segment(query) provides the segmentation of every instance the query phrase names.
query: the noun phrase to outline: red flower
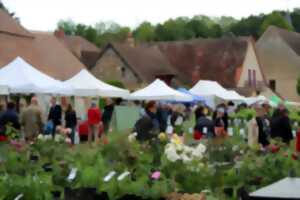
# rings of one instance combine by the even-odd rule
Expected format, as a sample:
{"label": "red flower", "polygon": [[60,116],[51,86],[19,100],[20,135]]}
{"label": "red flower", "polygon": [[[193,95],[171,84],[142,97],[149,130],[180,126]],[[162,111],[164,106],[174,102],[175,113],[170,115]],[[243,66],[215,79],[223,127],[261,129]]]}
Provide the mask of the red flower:
{"label": "red flower", "polygon": [[200,140],[202,138],[203,134],[199,131],[195,130],[194,133],[193,138],[194,136],[194,140]]}
{"label": "red flower", "polygon": [[0,135],[0,142],[2,142],[7,141],[7,137],[3,135]]}
{"label": "red flower", "polygon": [[298,160],[298,155],[295,153],[292,154],[292,159],[294,160]]}
{"label": "red flower", "polygon": [[279,146],[275,146],[275,145],[271,147],[271,152],[273,153],[277,153],[280,149],[280,147]]}

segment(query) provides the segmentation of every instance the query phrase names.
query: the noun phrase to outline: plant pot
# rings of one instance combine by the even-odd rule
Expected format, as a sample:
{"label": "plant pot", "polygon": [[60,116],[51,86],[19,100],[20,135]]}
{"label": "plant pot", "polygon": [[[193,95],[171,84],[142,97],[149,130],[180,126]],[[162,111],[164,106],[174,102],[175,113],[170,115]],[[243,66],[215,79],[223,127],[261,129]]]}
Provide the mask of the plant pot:
{"label": "plant pot", "polygon": [[45,172],[52,172],[53,170],[52,164],[50,163],[46,163],[41,167],[43,168]]}
{"label": "plant pot", "polygon": [[56,200],[60,199],[61,195],[61,191],[52,191],[51,193],[54,200]]}
{"label": "plant pot", "polygon": [[97,200],[109,200],[109,197],[107,193],[105,192],[101,192],[103,193],[97,194],[99,193],[95,194],[94,199]]}
{"label": "plant pot", "polygon": [[228,197],[232,197],[234,193],[234,189],[231,187],[227,187],[223,189],[223,191]]}
{"label": "plant pot", "polygon": [[121,196],[123,197],[118,198],[118,200],[148,200],[144,198],[142,198],[142,197],[130,194],[126,194],[126,195]]}
{"label": "plant pot", "polygon": [[64,192],[65,194],[65,200],[83,200],[81,199],[88,200],[92,200],[96,199],[97,192],[96,194],[96,188],[79,188],[77,189],[65,188]]}
{"label": "plant pot", "polygon": [[39,160],[39,157],[36,155],[31,154],[29,157],[30,160],[36,162]]}
{"label": "plant pot", "polygon": [[242,200],[250,200],[249,194],[244,187],[242,187],[237,190],[238,198]]}

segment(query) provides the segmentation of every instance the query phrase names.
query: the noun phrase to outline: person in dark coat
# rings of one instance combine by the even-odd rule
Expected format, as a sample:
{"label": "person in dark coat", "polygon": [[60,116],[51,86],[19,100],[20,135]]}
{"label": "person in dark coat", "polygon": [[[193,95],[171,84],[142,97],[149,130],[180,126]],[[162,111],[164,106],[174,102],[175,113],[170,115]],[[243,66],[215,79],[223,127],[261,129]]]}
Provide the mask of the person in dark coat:
{"label": "person in dark coat", "polygon": [[[217,106],[216,110],[213,114],[213,119],[216,123],[216,126],[220,127],[218,126],[221,126],[217,124],[220,124],[222,121],[222,126],[223,126],[225,131],[227,131],[228,127],[228,116],[227,109],[225,104],[221,104]],[[222,111],[222,113],[223,113],[221,118],[219,117],[218,116],[218,111]]]}
{"label": "person in dark coat", "polygon": [[65,124],[66,128],[70,128],[71,130],[71,139],[73,145],[75,142],[75,134],[77,123],[77,118],[75,110],[74,111],[71,104],[69,104],[65,113]]}
{"label": "person in dark coat", "polygon": [[104,133],[107,133],[109,130],[109,128],[112,117],[114,110],[114,104],[112,100],[110,99],[106,99],[106,105],[104,106],[102,118],[104,129]]}
{"label": "person in dark coat", "polygon": [[146,112],[144,116],[137,121],[134,127],[135,132],[136,130],[137,136],[137,140],[142,142],[151,140],[153,138],[159,133],[160,129],[160,128],[156,113],[157,111],[156,105],[154,101],[149,101],[151,102],[147,103],[146,108],[145,107]]}
{"label": "person in dark coat", "polygon": [[194,131],[197,131],[202,134],[208,138],[211,138],[215,136],[214,129],[214,122],[208,118],[207,119],[206,115],[204,111],[206,109],[202,106],[200,106],[196,109],[198,110],[197,112],[198,118],[196,122],[196,124],[194,128]]}
{"label": "person in dark coat", "polygon": [[289,117],[288,116],[288,110],[286,109],[280,109],[280,107],[272,117],[271,124],[271,137],[276,138],[274,137],[278,137],[281,138],[284,143],[289,144],[290,142],[293,138],[292,130]]}
{"label": "person in dark coat", "polygon": [[57,102],[56,98],[54,96],[51,100],[51,106],[48,117],[48,121],[52,121],[53,125],[52,135],[53,137],[54,138],[56,130],[56,127],[60,125],[61,125],[62,115],[62,108]]}
{"label": "person in dark coat", "polygon": [[162,104],[158,107],[157,112],[157,116],[160,126],[160,132],[165,132],[168,124],[168,119],[171,114],[171,110],[167,104]]}
{"label": "person in dark coat", "polygon": [[20,126],[21,127],[19,122],[19,118],[15,108],[15,103],[11,102],[10,101],[7,105],[7,107],[6,111],[3,112],[0,118],[0,134],[5,135],[6,127],[7,125],[11,125],[14,128],[18,130],[20,130]]}
{"label": "person in dark coat", "polygon": [[270,144],[268,136],[269,135],[268,130],[269,132],[269,124],[266,118],[265,119],[266,111],[264,107],[257,106],[255,109],[256,113],[256,123],[258,131],[258,143],[262,145],[263,147],[267,147]]}

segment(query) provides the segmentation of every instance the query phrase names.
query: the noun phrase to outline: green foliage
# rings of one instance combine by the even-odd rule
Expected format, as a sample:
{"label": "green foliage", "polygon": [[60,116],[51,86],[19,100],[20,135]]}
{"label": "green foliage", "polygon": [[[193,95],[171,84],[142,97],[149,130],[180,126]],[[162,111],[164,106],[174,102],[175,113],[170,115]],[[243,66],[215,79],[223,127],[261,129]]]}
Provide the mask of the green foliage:
{"label": "green foliage", "polygon": [[107,83],[114,86],[121,88],[124,88],[125,90],[125,86],[121,81],[115,80],[110,80],[105,82]]}
{"label": "green foliage", "polygon": [[283,17],[281,13],[277,12],[274,12],[267,16],[266,16],[260,28],[260,34],[263,34],[268,27],[272,25],[275,26],[292,31],[293,29],[293,27],[291,27],[287,20]]}
{"label": "green foliage", "polygon": [[155,37],[155,32],[154,34],[155,29],[153,25],[152,24],[148,22],[145,22],[141,24],[136,28],[134,32],[134,37],[137,41],[142,42],[147,42],[154,41]]}
{"label": "green foliage", "polygon": [[235,118],[249,121],[250,120],[254,117],[255,117],[256,114],[254,109],[243,109],[238,112],[231,115],[230,114],[230,118],[235,119]]}
{"label": "green foliage", "polygon": [[[134,29],[131,29],[127,27],[123,27],[113,22],[101,22],[97,23],[93,26],[87,26],[83,24],[77,24],[71,20],[62,20],[58,23],[58,27],[62,28],[69,35],[79,35],[99,46],[103,46],[110,42],[125,42],[131,31],[135,40],[139,42],[166,41],[171,41],[184,40],[196,38],[219,38],[223,35],[252,36],[257,40],[263,32],[271,25],[274,25],[289,30],[293,30],[285,18],[286,12],[282,11],[276,11],[266,15],[262,14],[255,16],[251,16],[238,20],[227,16],[223,16],[218,18],[214,17],[208,17],[203,15],[195,16],[191,18],[184,17],[180,17],[173,19],[166,20],[166,21],[155,25],[146,21],[142,23]],[[300,32],[300,13],[299,9],[295,9],[291,14],[291,18],[296,31]]]}

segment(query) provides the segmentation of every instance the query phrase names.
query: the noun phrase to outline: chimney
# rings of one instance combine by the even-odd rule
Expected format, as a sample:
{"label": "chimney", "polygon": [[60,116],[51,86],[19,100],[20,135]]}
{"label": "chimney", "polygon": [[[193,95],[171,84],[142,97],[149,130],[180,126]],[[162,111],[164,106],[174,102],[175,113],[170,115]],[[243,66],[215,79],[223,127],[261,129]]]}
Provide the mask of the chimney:
{"label": "chimney", "polygon": [[129,32],[127,38],[126,43],[131,47],[135,47],[136,46],[134,37],[133,37],[131,32]]}
{"label": "chimney", "polygon": [[65,33],[63,29],[59,28],[61,29],[56,30],[54,33],[55,36],[59,39],[63,39],[65,37]]}

